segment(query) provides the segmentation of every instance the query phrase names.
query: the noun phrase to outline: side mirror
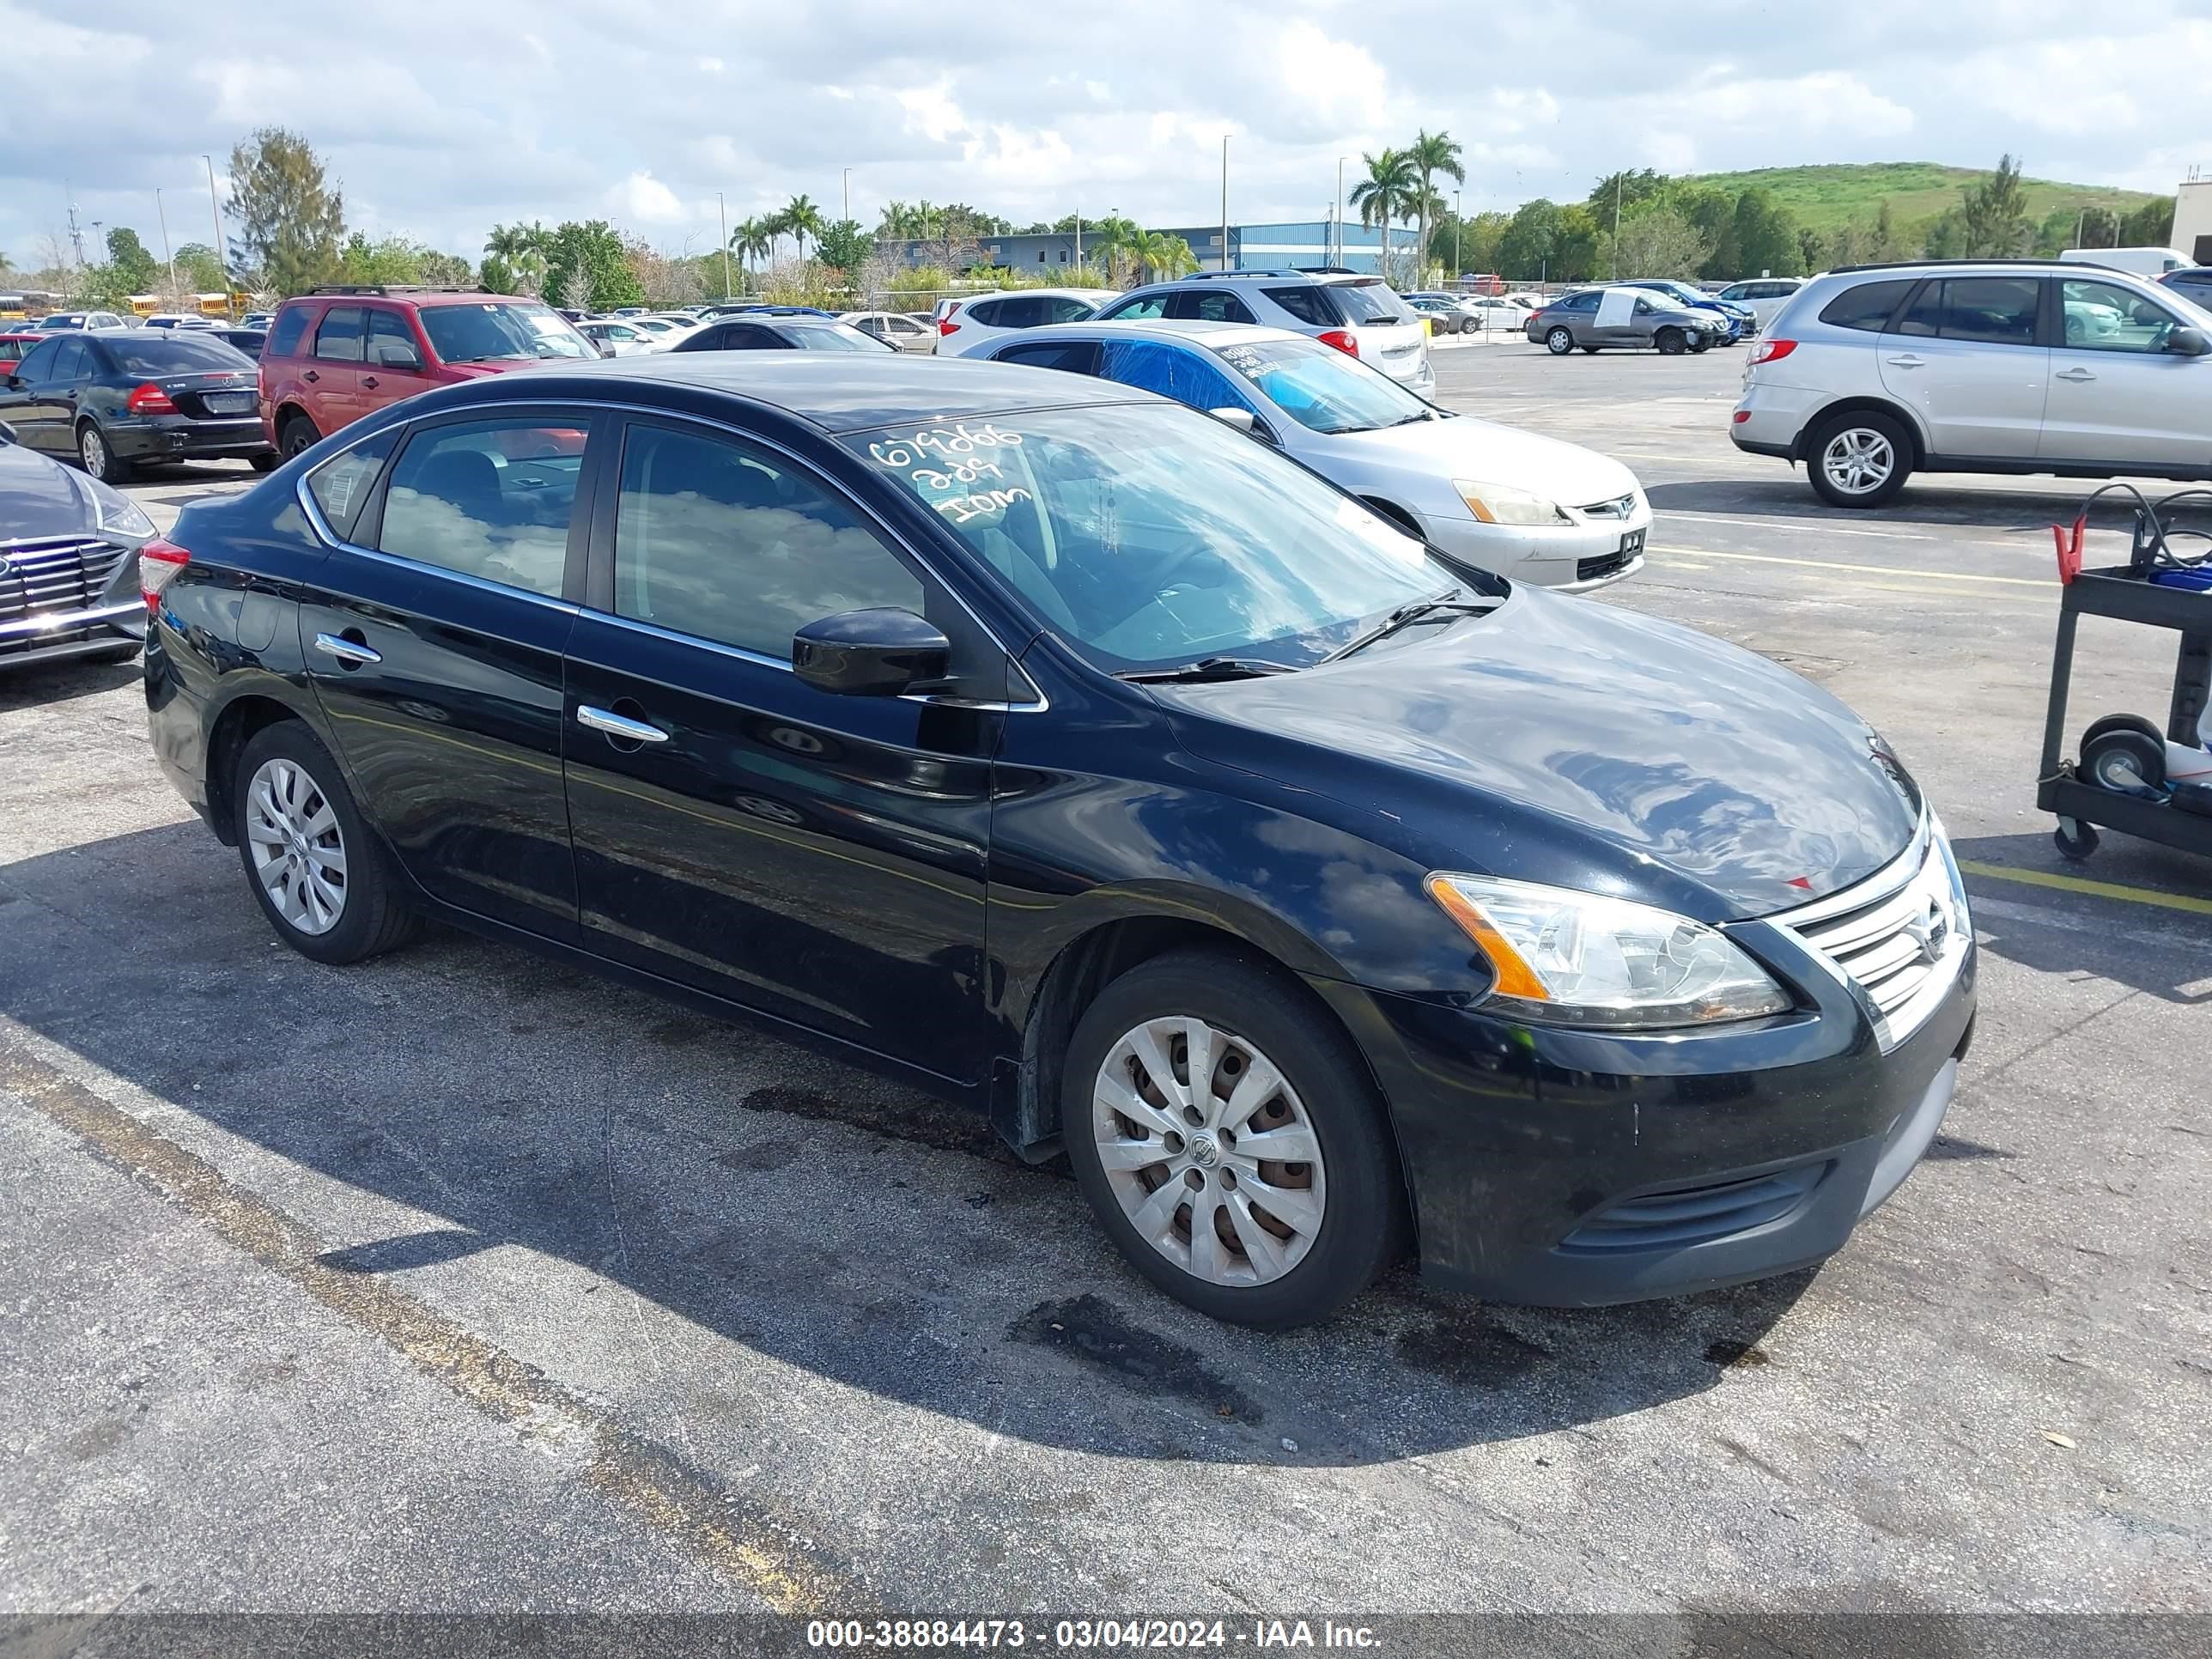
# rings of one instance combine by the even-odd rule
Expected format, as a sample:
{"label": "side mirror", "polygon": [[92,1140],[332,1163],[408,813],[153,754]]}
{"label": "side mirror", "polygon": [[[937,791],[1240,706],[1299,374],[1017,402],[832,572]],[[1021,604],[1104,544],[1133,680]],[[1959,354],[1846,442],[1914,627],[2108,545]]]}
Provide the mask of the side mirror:
{"label": "side mirror", "polygon": [[423,365],[419,351],[410,343],[386,341],[380,343],[376,349],[376,362],[379,367],[395,369],[420,370]]}
{"label": "side mirror", "polygon": [[1256,425],[1255,417],[1250,410],[1235,407],[1224,407],[1208,410],[1206,413],[1212,418],[1232,429],[1249,436],[1254,435]]}
{"label": "side mirror", "polygon": [[2175,328],[2167,337],[2165,349],[2170,353],[2190,356],[2202,356],[2212,352],[2212,340],[2209,340],[2204,331],[2193,326],[2184,325]]}
{"label": "side mirror", "polygon": [[902,608],[880,607],[851,611],[821,618],[799,629],[793,637],[792,662],[799,679],[817,690],[841,695],[896,696],[912,691],[938,689],[949,673],[951,646],[946,635],[921,617]]}

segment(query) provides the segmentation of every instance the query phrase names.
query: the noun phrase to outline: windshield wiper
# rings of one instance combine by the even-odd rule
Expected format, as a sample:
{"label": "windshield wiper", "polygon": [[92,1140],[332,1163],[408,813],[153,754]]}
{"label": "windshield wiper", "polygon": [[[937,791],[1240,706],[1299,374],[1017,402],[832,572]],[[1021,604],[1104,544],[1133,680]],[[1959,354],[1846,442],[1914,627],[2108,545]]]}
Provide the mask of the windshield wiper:
{"label": "windshield wiper", "polygon": [[1295,665],[1261,659],[1216,656],[1165,669],[1122,672],[1114,678],[1133,684],[1173,683],[1200,683],[1254,678],[1299,672]]}
{"label": "windshield wiper", "polygon": [[1455,615],[1482,615],[1495,608],[1499,600],[1467,601],[1462,589],[1453,588],[1445,592],[1406,605],[1389,613],[1382,623],[1359,635],[1320,660],[1316,666],[1338,661],[1416,623],[1447,612]]}

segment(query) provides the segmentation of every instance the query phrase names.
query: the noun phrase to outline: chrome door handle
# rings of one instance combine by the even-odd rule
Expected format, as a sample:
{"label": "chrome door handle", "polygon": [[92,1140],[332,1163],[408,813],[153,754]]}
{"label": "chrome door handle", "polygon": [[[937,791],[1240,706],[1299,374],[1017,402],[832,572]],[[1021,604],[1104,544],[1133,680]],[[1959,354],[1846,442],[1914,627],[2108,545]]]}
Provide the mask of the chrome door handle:
{"label": "chrome door handle", "polygon": [[1889,357],[1885,361],[1891,366],[1909,368],[1924,366],[1925,360],[1914,356],[1905,355]]}
{"label": "chrome door handle", "polygon": [[577,717],[580,724],[617,738],[643,743],[660,743],[667,740],[669,733],[644,721],[632,720],[611,711],[587,705],[579,705]]}
{"label": "chrome door handle", "polygon": [[326,633],[319,633],[314,639],[314,647],[349,665],[357,665],[381,663],[380,653],[364,644]]}
{"label": "chrome door handle", "polygon": [[2075,382],[2091,381],[2097,378],[2092,370],[2078,367],[2057,372],[2056,378]]}

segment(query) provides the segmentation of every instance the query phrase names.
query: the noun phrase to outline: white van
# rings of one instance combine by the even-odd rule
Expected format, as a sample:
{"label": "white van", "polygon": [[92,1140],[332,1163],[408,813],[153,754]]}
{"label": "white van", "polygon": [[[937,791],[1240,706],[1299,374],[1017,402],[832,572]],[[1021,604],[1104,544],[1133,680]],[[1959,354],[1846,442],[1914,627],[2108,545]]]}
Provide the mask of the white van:
{"label": "white van", "polygon": [[2078,248],[2063,250],[2059,257],[2062,261],[2100,265],[2154,278],[2167,271],[2194,265],[2197,262],[2177,250],[2163,247],[2134,247],[2127,248]]}

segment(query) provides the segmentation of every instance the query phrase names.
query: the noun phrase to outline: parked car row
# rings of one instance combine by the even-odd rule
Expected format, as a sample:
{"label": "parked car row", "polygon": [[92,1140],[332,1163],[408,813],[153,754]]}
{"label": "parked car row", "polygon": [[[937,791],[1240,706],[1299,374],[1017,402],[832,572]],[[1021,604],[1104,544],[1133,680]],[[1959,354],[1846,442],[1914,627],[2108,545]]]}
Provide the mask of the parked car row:
{"label": "parked car row", "polygon": [[0,378],[0,419],[11,426],[18,443],[31,450],[75,459],[93,477],[108,484],[122,482],[142,462],[236,458],[266,471],[275,459],[257,414],[254,361],[209,330],[98,329],[55,331],[39,338]]}
{"label": "parked car row", "polygon": [[[1141,289],[1094,315],[994,334],[975,359],[690,349],[605,361],[556,315],[519,301],[333,295],[286,302],[262,369],[272,395],[302,362],[356,376],[442,370],[443,382],[358,419],[240,495],[196,501],[140,554],[149,726],[158,763],[225,844],[276,936],[317,962],[348,963],[398,946],[429,915],[787,1030],[975,1107],[1024,1158],[1065,1154],[1100,1224],[1140,1273],[1197,1310],[1267,1328],[1327,1316],[1409,1246],[1434,1279],[1496,1299],[1578,1305],[1680,1293],[1811,1265],[1838,1249],[1937,1134],[1974,1022],[1976,946],[1957,867],[1929,802],[1875,732],[1829,695],[1762,657],[1680,627],[1496,576],[1480,562],[1522,532],[1521,569],[1642,509],[1625,469],[1433,409],[1393,348],[1421,325],[1377,295],[1267,276]],[[1175,316],[1188,299],[1285,307],[1301,328]],[[1368,489],[1415,489],[1411,527],[1323,475],[1356,466]]]}

